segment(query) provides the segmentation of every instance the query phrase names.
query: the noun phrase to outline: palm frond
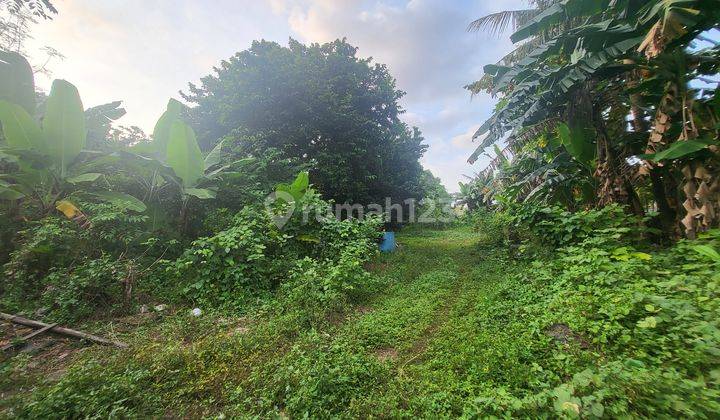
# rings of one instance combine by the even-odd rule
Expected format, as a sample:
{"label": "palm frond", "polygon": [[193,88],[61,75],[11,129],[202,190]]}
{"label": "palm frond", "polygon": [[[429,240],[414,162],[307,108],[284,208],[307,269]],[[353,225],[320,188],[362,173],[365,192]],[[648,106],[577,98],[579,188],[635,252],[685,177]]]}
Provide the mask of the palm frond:
{"label": "palm frond", "polygon": [[481,31],[487,31],[492,35],[500,35],[509,27],[515,30],[527,22],[539,13],[539,9],[522,9],[520,10],[515,10],[503,11],[487,15],[475,20],[469,24],[467,30],[472,32]]}

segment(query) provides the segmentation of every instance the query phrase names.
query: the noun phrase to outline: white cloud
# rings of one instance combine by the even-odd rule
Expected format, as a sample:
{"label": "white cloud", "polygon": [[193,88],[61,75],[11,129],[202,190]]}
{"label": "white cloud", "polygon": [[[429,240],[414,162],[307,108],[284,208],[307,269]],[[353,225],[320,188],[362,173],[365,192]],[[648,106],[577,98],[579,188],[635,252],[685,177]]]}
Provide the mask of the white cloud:
{"label": "white cloud", "polygon": [[346,36],[351,43],[360,47],[360,55],[373,56],[377,61],[388,65],[393,75],[398,79],[399,87],[408,92],[408,101],[436,100],[465,93],[461,87],[479,76],[476,72],[478,61],[484,64],[495,59],[492,55],[498,57],[510,47],[509,41],[497,41],[490,44],[478,45],[478,35],[466,33],[466,27],[474,15],[484,13],[483,8],[470,1],[451,2],[432,0],[416,0],[409,2],[374,2],[317,0],[313,1],[296,1],[288,18],[289,26],[303,41],[324,42]]}
{"label": "white cloud", "polygon": [[480,128],[480,124],[475,124],[477,125],[470,126],[468,130],[461,134],[452,137],[450,143],[455,147],[462,150],[474,150],[477,144],[473,144],[472,139],[475,132]]}
{"label": "white cloud", "polygon": [[287,10],[287,2],[284,0],[269,0],[270,6],[273,13],[277,14],[281,14],[286,12]]}
{"label": "white cloud", "polygon": [[[178,91],[186,88],[188,83],[210,73],[213,65],[239,51],[248,48],[253,39],[265,38],[285,42],[290,31],[285,26],[285,18],[273,15],[268,4],[249,1],[241,3],[228,0],[208,2],[162,0],[150,2],[142,0],[65,0],[56,4],[60,12],[53,20],[39,24],[33,34],[35,39],[29,46],[32,61],[39,62],[43,57],[37,52],[40,45],[50,45],[66,56],[66,60],[51,63],[52,77],[67,79],[78,87],[86,107],[120,99],[129,113],[118,122],[125,125],[137,125],[149,132],[163,111],[169,97],[179,98]],[[38,86],[48,90],[51,79],[38,77]]]}

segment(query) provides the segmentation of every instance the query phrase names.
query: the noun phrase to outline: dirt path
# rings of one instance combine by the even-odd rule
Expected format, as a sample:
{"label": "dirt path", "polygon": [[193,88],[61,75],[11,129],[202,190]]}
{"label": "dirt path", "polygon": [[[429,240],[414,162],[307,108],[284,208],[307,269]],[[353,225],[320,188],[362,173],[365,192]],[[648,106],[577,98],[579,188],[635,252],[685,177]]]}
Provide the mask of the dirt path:
{"label": "dirt path", "polygon": [[[501,251],[482,248],[482,238],[476,233],[464,230],[424,231],[400,236],[401,249],[398,253],[384,257],[386,263],[381,273],[391,286],[365,306],[337,332],[334,341],[358,352],[378,358],[389,370],[390,378],[378,378],[378,395],[363,399],[375,407],[363,407],[362,412],[377,412],[376,404],[388,404],[387,410],[406,414],[424,412],[463,414],[458,408],[467,403],[466,399],[502,369],[511,369],[513,373],[527,367],[527,363],[517,364],[523,352],[524,341],[516,342],[516,337],[525,333],[518,324],[498,313],[507,302],[502,294],[503,279],[513,274],[514,266]],[[498,365],[498,357],[505,360]]]}
{"label": "dirt path", "polygon": [[134,332],[129,342],[133,344],[129,352],[90,348],[88,358],[75,366],[82,369],[46,395],[70,395],[78,401],[67,407],[64,399],[57,401],[67,412],[78,413],[77,407],[93,403],[106,412],[123,413],[128,417],[168,416],[211,417],[223,415],[227,417],[265,416],[326,418],[411,417],[448,417],[483,411],[473,408],[483,396],[499,388],[512,392],[526,386],[535,361],[533,344],[517,293],[508,280],[520,269],[504,255],[505,250],[484,246],[483,236],[462,227],[450,230],[405,232],[398,236],[402,247],[395,253],[381,256],[372,265],[378,289],[330,324],[301,330],[281,311],[261,318],[239,334],[234,322],[211,318],[189,319],[181,314]]}

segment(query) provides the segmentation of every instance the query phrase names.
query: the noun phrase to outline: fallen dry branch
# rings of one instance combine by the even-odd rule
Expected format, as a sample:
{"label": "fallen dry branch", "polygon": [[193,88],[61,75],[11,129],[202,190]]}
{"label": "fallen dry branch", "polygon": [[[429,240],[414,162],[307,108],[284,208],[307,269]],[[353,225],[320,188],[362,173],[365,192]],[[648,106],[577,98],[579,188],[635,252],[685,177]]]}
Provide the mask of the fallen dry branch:
{"label": "fallen dry branch", "polygon": [[[56,324],[50,324],[25,336],[21,340],[22,342],[26,342],[31,339],[46,332],[51,329],[58,325]],[[15,343],[10,343],[0,348],[1,351],[6,351],[15,347]]]}
{"label": "fallen dry branch", "polygon": [[121,348],[128,348],[127,344],[121,342],[109,340],[80,331],[56,326],[38,321],[25,318],[19,316],[0,312],[0,318],[16,324],[23,325],[28,327],[45,329],[50,332],[58,334],[86,340],[99,344],[115,346]]}

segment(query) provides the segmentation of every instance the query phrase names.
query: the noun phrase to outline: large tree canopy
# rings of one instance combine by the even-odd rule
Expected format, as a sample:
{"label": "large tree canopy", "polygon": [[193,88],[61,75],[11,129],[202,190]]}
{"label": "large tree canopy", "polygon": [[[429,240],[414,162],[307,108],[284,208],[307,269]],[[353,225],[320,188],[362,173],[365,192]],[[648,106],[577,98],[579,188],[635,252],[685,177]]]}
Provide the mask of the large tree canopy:
{"label": "large tree canopy", "polygon": [[422,168],[418,161],[426,149],[420,131],[409,127],[397,117],[403,112],[397,102],[405,93],[398,90],[386,66],[356,57],[357,49],[343,40],[307,46],[291,39],[288,47],[265,41],[255,41],[249,50],[239,52],[202,80],[200,86],[191,85],[184,99],[196,105],[190,112],[203,149],[208,150],[222,138],[234,140],[238,152],[261,156],[271,149],[279,150],[282,157],[302,159],[310,165],[312,180],[326,197],[342,202],[370,203],[383,201],[386,196],[398,201],[421,196],[420,179]]}

